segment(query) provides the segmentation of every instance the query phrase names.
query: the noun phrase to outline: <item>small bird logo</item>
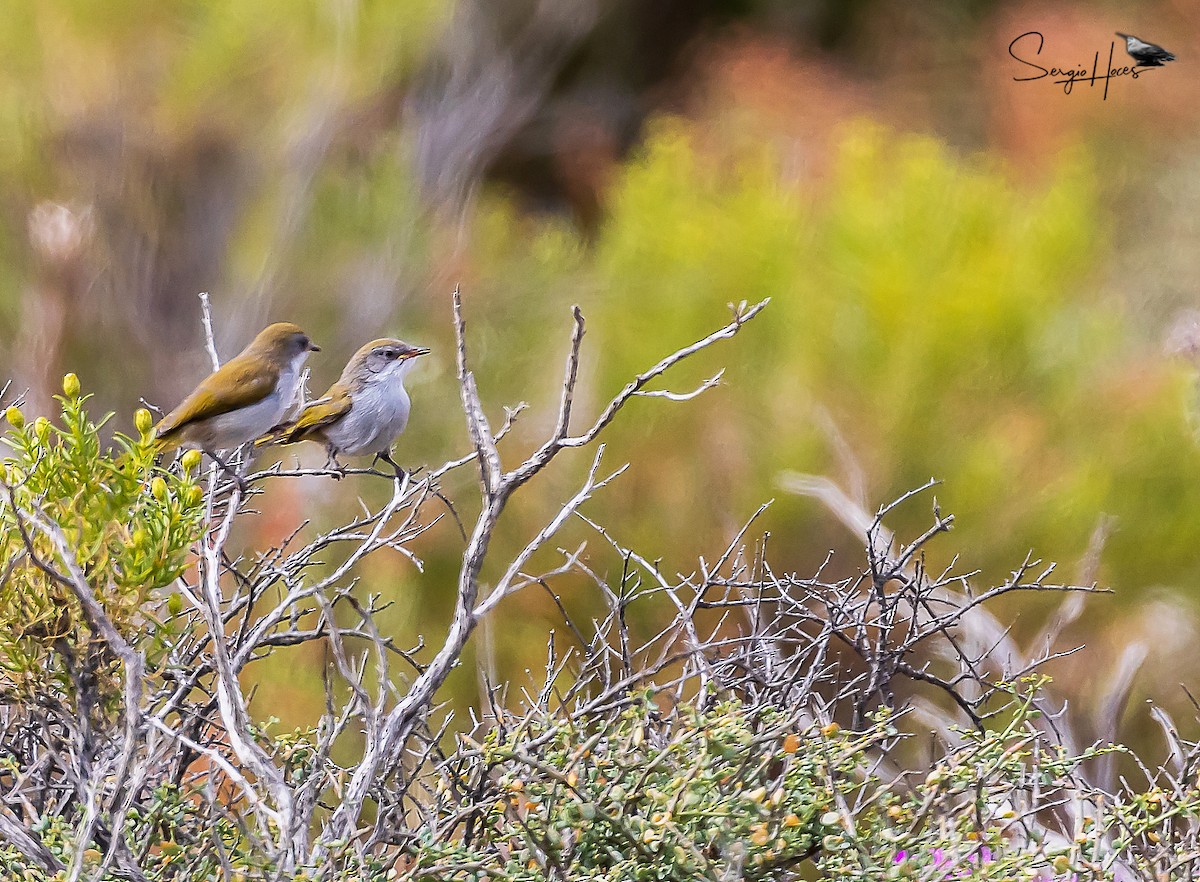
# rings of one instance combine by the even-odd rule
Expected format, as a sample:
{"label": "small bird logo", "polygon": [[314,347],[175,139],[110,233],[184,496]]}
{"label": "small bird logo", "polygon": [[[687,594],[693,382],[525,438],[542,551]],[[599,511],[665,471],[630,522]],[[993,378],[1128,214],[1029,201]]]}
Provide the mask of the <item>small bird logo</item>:
{"label": "small bird logo", "polygon": [[1125,40],[1127,53],[1137,62],[1137,66],[1145,67],[1163,66],[1166,62],[1175,61],[1177,56],[1158,45],[1144,41],[1135,36],[1116,31],[1116,35]]}

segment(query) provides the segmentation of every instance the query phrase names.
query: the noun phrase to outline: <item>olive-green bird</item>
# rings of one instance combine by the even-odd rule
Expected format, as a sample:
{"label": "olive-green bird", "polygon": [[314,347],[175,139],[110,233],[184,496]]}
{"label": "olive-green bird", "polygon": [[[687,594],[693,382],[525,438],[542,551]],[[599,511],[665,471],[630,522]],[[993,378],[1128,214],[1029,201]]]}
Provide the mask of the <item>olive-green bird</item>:
{"label": "olive-green bird", "polygon": [[294,421],[277,427],[256,444],[291,443],[306,440],[322,443],[328,452],[327,467],[336,467],[338,454],[357,455],[371,452],[401,473],[400,467],[390,458],[390,446],[407,426],[411,405],[403,380],[417,357],[429,353],[429,349],[410,345],[393,338],[383,338],[367,343],[352,356],[338,380],[319,398],[308,404]]}
{"label": "olive-green bird", "polygon": [[173,410],[155,426],[156,442],[160,449],[169,450],[178,447],[196,447],[215,457],[215,451],[237,447],[256,438],[281,421],[296,398],[302,367],[309,354],[320,350],[296,324],[281,322],[272,324],[260,332],[244,350],[207,377]]}

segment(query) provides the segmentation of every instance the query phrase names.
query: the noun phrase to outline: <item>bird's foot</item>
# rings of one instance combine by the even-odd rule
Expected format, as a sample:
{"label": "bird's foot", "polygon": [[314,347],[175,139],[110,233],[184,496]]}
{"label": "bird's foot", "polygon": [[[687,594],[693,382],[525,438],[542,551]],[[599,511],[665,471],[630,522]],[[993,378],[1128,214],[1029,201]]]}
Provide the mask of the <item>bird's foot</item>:
{"label": "bird's foot", "polygon": [[324,470],[329,473],[334,480],[340,481],[346,476],[345,466],[340,463],[333,452],[330,452],[324,466]]}

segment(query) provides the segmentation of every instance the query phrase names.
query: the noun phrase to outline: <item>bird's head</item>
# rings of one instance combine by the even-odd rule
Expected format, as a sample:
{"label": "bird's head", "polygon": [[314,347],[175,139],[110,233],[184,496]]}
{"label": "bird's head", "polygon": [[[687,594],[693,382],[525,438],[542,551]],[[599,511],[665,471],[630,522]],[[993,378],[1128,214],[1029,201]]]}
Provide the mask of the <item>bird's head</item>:
{"label": "bird's head", "polygon": [[320,349],[299,326],[289,322],[278,322],[268,326],[259,333],[246,350],[257,355],[281,369],[290,363],[302,363],[310,352],[320,351]]}
{"label": "bird's head", "polygon": [[370,383],[383,382],[402,379],[414,362],[415,358],[429,353],[430,349],[410,345],[393,338],[383,338],[368,343],[359,349],[349,361],[341,377],[342,382],[355,388]]}

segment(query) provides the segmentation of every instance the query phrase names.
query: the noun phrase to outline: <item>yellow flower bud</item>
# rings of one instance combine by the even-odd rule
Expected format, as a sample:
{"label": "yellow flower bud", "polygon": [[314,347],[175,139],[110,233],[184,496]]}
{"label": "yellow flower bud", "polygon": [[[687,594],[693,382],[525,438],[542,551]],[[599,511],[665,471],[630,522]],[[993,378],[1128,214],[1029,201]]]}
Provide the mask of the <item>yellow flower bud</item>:
{"label": "yellow flower bud", "polygon": [[168,488],[165,480],[160,476],[156,476],[152,479],[150,487],[151,492],[155,499],[162,503],[166,503],[169,497],[168,492]]}
{"label": "yellow flower bud", "polygon": [[183,611],[183,597],[178,593],[171,593],[167,599],[167,604],[168,612],[173,616],[177,616]]}
{"label": "yellow flower bud", "polygon": [[201,454],[199,450],[191,449],[184,453],[181,459],[181,465],[185,472],[189,472],[193,471],[200,465],[201,459]]}
{"label": "yellow flower bud", "polygon": [[204,495],[202,488],[196,485],[192,485],[186,489],[183,496],[183,500],[186,506],[191,507],[197,507],[202,503]]}
{"label": "yellow flower bud", "polygon": [[19,430],[23,428],[25,424],[25,419],[23,414],[19,408],[15,406],[9,406],[5,412],[5,418],[12,427]]}
{"label": "yellow flower bud", "polygon": [[66,397],[72,399],[77,398],[80,392],[80,382],[78,376],[72,372],[68,372],[63,378],[62,385],[63,391]]}
{"label": "yellow flower bud", "polygon": [[37,438],[41,443],[45,443],[49,436],[51,425],[48,419],[44,417],[39,417],[35,420],[34,427],[34,431]]}
{"label": "yellow flower bud", "polygon": [[134,420],[135,426],[143,439],[149,434],[153,426],[153,419],[151,414],[146,408],[139,408],[135,414]]}

